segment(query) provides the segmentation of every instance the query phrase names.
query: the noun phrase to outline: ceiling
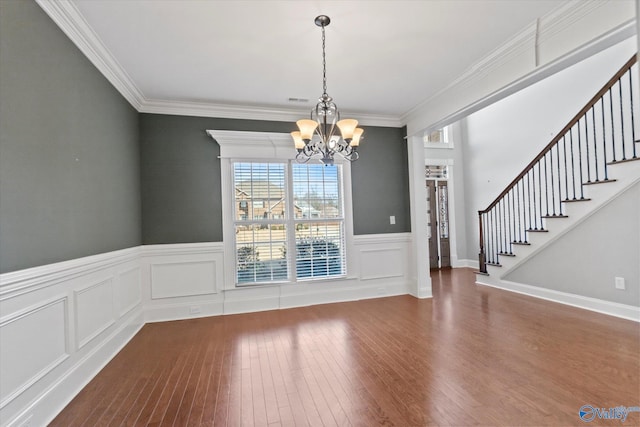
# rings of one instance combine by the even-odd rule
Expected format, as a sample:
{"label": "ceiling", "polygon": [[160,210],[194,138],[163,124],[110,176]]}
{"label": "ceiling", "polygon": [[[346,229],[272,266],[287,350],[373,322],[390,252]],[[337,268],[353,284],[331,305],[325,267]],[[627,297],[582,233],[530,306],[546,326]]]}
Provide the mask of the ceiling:
{"label": "ceiling", "polygon": [[[332,18],[326,32],[328,92],[343,112],[398,118],[445,87],[483,58],[567,0],[426,0],[396,1],[235,0],[71,0],[76,16],[101,46],[128,86],[144,100],[248,108],[306,111],[314,105],[322,92],[321,31],[314,23],[316,15],[325,14]],[[303,98],[309,102],[291,102],[288,98]]]}

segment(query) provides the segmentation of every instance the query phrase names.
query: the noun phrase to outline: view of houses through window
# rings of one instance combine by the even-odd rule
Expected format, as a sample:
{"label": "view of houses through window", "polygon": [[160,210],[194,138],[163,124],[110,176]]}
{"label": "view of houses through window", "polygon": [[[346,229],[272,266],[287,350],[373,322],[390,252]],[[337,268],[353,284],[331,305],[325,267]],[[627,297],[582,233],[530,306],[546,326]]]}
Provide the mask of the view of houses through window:
{"label": "view of houses through window", "polygon": [[[239,162],[234,162],[233,169],[236,264],[237,283],[243,284],[336,276],[345,275],[344,222],[342,200],[342,177],[340,165]],[[296,255],[294,264],[290,254]]]}

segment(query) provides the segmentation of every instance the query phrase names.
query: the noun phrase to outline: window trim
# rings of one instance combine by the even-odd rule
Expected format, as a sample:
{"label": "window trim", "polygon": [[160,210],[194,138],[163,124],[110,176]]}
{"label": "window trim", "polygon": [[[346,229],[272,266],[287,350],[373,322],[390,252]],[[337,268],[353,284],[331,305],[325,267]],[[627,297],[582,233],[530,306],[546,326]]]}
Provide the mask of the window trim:
{"label": "window trim", "polygon": [[235,232],[234,225],[235,211],[234,195],[232,190],[233,178],[233,162],[287,162],[291,160],[295,161],[296,152],[289,133],[231,131],[223,130],[206,130],[207,134],[220,145],[220,156],[223,236],[224,254],[224,277],[223,290],[255,288],[273,286],[302,284],[310,286],[342,281],[355,278],[351,275],[355,266],[354,253],[352,195],[351,172],[350,162],[336,158],[335,162],[342,165],[342,179],[345,251],[346,275],[313,279],[297,279],[291,276],[288,281],[260,283],[247,285],[236,285],[235,256]]}

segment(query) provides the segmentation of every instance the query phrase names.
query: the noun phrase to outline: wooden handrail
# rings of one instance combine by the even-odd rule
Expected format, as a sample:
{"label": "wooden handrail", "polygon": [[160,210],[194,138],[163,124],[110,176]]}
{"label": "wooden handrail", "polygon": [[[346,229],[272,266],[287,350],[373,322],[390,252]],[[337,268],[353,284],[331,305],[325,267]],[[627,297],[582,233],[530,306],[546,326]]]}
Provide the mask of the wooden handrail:
{"label": "wooden handrail", "polygon": [[576,125],[579,121],[607,92],[636,62],[637,56],[634,54],[608,82],[593,97],[575,116],[528,165],[523,170],[498,196],[486,209],[479,211],[480,215],[488,212],[499,203],[502,198],[513,189],[513,188],[533,167],[536,164],[561,140],[572,127]]}

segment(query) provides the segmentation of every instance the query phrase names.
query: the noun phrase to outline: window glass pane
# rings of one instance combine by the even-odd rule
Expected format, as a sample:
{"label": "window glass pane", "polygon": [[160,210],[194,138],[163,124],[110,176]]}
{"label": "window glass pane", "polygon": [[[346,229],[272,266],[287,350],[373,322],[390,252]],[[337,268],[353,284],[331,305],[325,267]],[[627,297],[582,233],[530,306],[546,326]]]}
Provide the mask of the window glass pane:
{"label": "window glass pane", "polygon": [[425,168],[425,177],[429,179],[448,179],[448,167],[445,165],[426,165]]}
{"label": "window glass pane", "polygon": [[306,222],[296,224],[295,238],[296,242],[296,263],[297,277],[302,279],[333,276],[345,274],[345,263],[344,242],[343,223],[339,222],[326,222],[312,223]]}
{"label": "window glass pane", "polygon": [[264,163],[234,163],[234,176],[236,220],[243,221],[277,219],[283,219],[286,215],[285,192],[286,171],[284,164]]}
{"label": "window glass pane", "polygon": [[342,207],[340,201],[340,185],[339,181],[340,165],[335,165],[307,164],[303,165],[295,164],[293,167],[294,219],[314,219],[337,218],[342,217]]}
{"label": "window glass pane", "polygon": [[288,276],[286,253],[286,227],[282,224],[250,224],[246,225],[236,225],[236,267],[238,283],[245,283],[286,280]]}

